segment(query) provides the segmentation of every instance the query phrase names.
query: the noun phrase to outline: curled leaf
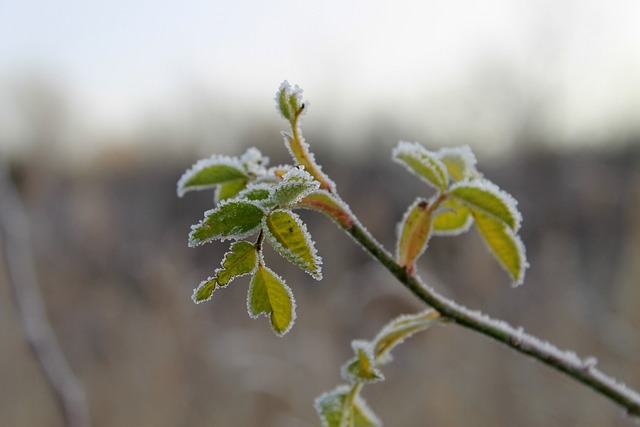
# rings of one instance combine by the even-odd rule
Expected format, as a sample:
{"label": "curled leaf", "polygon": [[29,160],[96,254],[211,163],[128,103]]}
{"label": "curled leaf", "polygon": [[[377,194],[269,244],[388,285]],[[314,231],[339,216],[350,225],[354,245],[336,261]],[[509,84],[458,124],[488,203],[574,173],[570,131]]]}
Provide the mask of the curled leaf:
{"label": "curled leaf", "polygon": [[374,349],[372,343],[362,340],[353,340],[352,347],[356,356],[347,362],[342,368],[341,372],[343,378],[353,384],[359,382],[368,383],[372,383],[384,380],[384,376],[381,371],[377,368],[376,357],[374,353]]}
{"label": "curled leaf", "polygon": [[382,423],[370,408],[364,399],[359,395],[358,390],[346,385],[341,385],[331,391],[324,393],[315,400],[314,406],[320,418],[323,427],[381,427]]}
{"label": "curled leaf", "polygon": [[462,146],[454,147],[443,147],[436,152],[436,156],[446,167],[450,177],[455,181],[461,181],[478,177],[479,173],[476,169],[476,165],[477,161],[471,149],[467,144]]}
{"label": "curled leaf", "polygon": [[448,175],[447,168],[438,157],[437,153],[426,150],[423,146],[418,143],[413,143],[401,141],[397,147],[392,151],[392,158],[397,162],[402,164],[411,172],[432,186],[439,190],[444,190],[447,188],[449,179]]}
{"label": "curled leaf", "polygon": [[467,231],[471,226],[473,222],[473,218],[468,208],[454,198],[447,198],[441,205],[441,207],[434,212],[433,227],[432,231],[434,235],[443,236],[453,236],[461,234]]}
{"label": "curled leaf", "polygon": [[436,311],[432,309],[427,309],[416,314],[402,315],[392,320],[383,327],[372,342],[373,351],[376,365],[387,363],[391,360],[391,350],[401,343],[407,338],[418,332],[424,330],[431,325],[431,323],[439,318],[440,314]]}
{"label": "curled leaf", "polygon": [[431,233],[432,225],[432,214],[429,208],[429,204],[427,200],[419,197],[408,209],[398,227],[397,261],[402,267],[413,266],[416,260],[425,250]]}

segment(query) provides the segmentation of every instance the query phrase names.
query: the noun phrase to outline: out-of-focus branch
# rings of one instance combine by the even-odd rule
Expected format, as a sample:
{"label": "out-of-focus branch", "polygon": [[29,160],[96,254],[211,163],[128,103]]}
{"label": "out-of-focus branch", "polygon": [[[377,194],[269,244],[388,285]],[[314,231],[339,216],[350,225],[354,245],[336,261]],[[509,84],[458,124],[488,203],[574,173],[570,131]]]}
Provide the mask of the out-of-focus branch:
{"label": "out-of-focus branch", "polygon": [[0,158],[0,243],[8,279],[13,295],[26,340],[44,374],[68,427],[87,427],[91,424],[84,390],[72,372],[58,343],[54,333],[49,323],[38,286],[33,258],[30,246],[28,221],[23,204]]}

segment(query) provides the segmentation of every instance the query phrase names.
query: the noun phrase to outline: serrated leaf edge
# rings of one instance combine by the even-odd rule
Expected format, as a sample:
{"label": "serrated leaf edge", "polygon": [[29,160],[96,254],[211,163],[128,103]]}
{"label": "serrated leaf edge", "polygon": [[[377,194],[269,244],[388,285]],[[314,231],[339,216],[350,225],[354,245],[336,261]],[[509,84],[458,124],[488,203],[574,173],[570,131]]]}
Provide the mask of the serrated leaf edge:
{"label": "serrated leaf edge", "polygon": [[294,297],[292,291],[286,283],[284,279],[272,270],[264,265],[259,264],[253,274],[256,274],[259,268],[263,268],[277,279],[283,287],[291,302],[291,318],[286,329],[281,332],[276,331],[271,320],[271,316],[273,312],[273,308],[269,313],[263,312],[255,314],[252,313],[251,304],[251,300],[253,288],[253,284],[251,284],[247,293],[246,304],[249,316],[253,319],[257,319],[262,316],[267,317],[272,330],[276,335],[281,337],[287,334],[293,326],[297,317],[296,308],[296,302]]}
{"label": "serrated leaf edge", "polygon": [[197,247],[213,241],[219,240],[223,242],[229,240],[242,240],[256,233],[262,227],[262,222],[252,229],[240,234],[235,234],[231,236],[215,236],[200,240],[193,240],[192,236],[196,229],[202,226],[205,222],[208,216],[211,215],[228,204],[235,203],[245,203],[253,205],[259,208],[266,216],[266,213],[262,205],[254,200],[233,198],[221,201],[215,208],[205,211],[204,218],[197,223],[191,226],[191,231],[189,234],[188,247]]}

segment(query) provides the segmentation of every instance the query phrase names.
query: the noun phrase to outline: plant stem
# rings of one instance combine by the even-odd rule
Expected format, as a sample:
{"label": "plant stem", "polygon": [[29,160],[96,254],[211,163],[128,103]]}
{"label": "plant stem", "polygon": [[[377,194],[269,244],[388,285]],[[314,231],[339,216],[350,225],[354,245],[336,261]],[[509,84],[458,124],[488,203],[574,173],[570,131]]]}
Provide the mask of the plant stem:
{"label": "plant stem", "polygon": [[597,359],[591,358],[582,359],[573,352],[562,350],[551,344],[524,332],[521,328],[517,329],[503,321],[493,319],[479,312],[468,309],[441,295],[423,282],[417,274],[411,274],[396,262],[389,252],[366,230],[354,216],[353,225],[345,230],[419,299],[436,310],[447,320],[490,337],[565,374],[589,387],[625,408],[629,416],[640,417],[640,394],[596,368]]}

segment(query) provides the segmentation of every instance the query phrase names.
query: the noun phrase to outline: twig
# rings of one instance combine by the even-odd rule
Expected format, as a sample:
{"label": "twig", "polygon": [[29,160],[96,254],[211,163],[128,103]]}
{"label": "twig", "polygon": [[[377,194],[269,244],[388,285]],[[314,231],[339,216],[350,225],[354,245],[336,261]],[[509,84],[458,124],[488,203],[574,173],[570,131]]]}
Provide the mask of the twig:
{"label": "twig", "polygon": [[72,372],[58,343],[48,320],[38,285],[29,240],[29,230],[26,214],[18,194],[0,160],[0,242],[8,278],[26,340],[48,383],[68,427],[87,427],[91,424],[84,390]]}
{"label": "twig", "polygon": [[396,262],[394,258],[384,248],[359,222],[354,215],[351,227],[345,228],[347,232],[371,254],[375,259],[379,261],[406,287],[419,299],[439,312],[443,317],[457,324],[488,336],[567,375],[575,380],[584,384],[625,408],[627,414],[633,417],[640,417],[640,394],[596,368],[597,360],[592,357],[582,359],[573,352],[561,350],[557,347],[510,325],[506,322],[493,319],[479,312],[473,311],[446,298],[424,283],[419,276],[410,273]]}

